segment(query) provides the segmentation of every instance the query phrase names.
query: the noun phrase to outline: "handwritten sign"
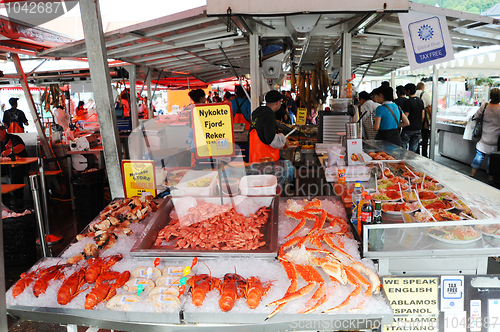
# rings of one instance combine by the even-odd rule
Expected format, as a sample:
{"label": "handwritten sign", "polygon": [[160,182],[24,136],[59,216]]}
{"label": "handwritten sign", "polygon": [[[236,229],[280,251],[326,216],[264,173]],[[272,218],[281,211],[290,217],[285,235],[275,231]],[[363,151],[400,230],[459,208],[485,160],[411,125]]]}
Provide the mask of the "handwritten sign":
{"label": "handwritten sign", "polygon": [[306,124],[307,116],[307,109],[305,108],[298,108],[297,112],[297,116],[296,123],[298,125],[304,125]]}
{"label": "handwritten sign", "polygon": [[231,104],[220,103],[218,104],[208,104],[196,105],[192,112],[193,130],[195,146],[195,150],[197,158],[223,157],[231,157],[235,155],[234,142],[233,119],[232,115]]}
{"label": "handwritten sign", "polygon": [[151,195],[156,196],[155,183],[156,185],[154,161],[144,161],[122,160],[122,172],[125,192],[125,196],[129,198],[137,196],[141,196],[145,193],[151,193]]}
{"label": "handwritten sign", "polygon": [[439,314],[438,301],[438,277],[383,277],[383,285],[390,304],[394,312],[393,325],[384,325],[384,331],[421,331],[438,330],[438,318]]}

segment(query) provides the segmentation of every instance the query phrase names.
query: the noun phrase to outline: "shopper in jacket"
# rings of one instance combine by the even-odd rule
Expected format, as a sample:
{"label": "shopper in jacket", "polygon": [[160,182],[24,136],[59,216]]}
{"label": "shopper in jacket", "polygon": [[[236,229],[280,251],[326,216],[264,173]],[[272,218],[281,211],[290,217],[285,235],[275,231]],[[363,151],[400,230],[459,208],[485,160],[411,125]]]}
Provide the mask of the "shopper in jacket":
{"label": "shopper in jacket", "polygon": [[418,150],[422,126],[422,124],[424,117],[424,105],[422,100],[415,95],[416,91],[416,87],[414,83],[410,83],[405,85],[406,93],[409,97],[403,105],[403,112],[409,120],[410,125],[402,129],[401,137],[403,145],[403,148],[408,149],[414,153],[418,153]]}
{"label": "shopper in jacket", "polygon": [[377,107],[374,122],[374,129],[378,131],[376,138],[378,140],[383,140],[402,147],[402,143],[400,133],[400,122],[402,127],[408,126],[410,124],[406,116],[393,101],[393,88],[382,86],[375,91],[377,101],[381,103],[381,106]]}
{"label": "shopper in jacket", "polygon": [[[497,147],[500,131],[500,89],[494,87],[490,92],[490,99],[488,103],[481,106],[473,117],[475,120],[482,116],[484,109],[482,134],[480,139],[476,146],[476,154],[472,162],[471,177],[474,177],[477,171],[480,167],[484,159],[487,158],[487,168],[489,172],[490,153],[497,151]],[[489,175],[489,180],[490,184],[493,180],[493,176]]]}
{"label": "shopper in jacket", "polygon": [[21,110],[17,109],[18,103],[19,98],[10,98],[9,103],[12,107],[4,112],[3,123],[9,133],[24,133],[24,125],[28,126],[28,121],[26,118],[25,113]]}

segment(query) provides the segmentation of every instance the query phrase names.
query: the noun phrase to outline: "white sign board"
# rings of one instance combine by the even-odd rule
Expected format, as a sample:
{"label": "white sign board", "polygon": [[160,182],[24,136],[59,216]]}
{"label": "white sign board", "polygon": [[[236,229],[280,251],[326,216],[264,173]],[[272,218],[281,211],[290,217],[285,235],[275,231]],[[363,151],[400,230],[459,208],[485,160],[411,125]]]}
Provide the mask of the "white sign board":
{"label": "white sign board", "polygon": [[464,276],[441,276],[441,311],[451,311],[460,312],[464,311]]}
{"label": "white sign board", "polygon": [[406,49],[411,70],[417,69],[452,60],[454,59],[454,53],[451,40],[448,29],[446,18],[442,16],[412,11],[406,14],[398,14],[403,35]]}
{"label": "white sign board", "polygon": [[282,1],[256,0],[246,1],[242,0],[207,0],[207,15],[227,15],[229,8],[232,14],[263,15],[302,13],[337,12],[356,12],[387,11],[409,11],[409,0],[359,0],[354,2],[335,0],[319,0],[297,1],[288,1],[285,6]]}

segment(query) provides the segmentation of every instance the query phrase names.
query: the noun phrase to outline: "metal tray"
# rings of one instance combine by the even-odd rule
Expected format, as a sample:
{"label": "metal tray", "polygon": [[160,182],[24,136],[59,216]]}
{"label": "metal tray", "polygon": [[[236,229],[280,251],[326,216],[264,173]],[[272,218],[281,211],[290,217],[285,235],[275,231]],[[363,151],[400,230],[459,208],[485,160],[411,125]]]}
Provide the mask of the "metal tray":
{"label": "metal tray", "polygon": [[[247,257],[263,259],[274,259],[277,257],[278,245],[278,228],[279,196],[252,196],[250,198],[260,205],[270,207],[269,219],[262,229],[266,246],[256,250],[212,250],[176,249],[163,245],[158,247],[154,245],[158,232],[170,223],[170,213],[174,206],[176,200],[181,199],[176,197],[165,200],[160,206],[154,217],[131,249],[130,254],[136,257],[170,257],[174,258],[185,257],[223,258],[232,257]],[[220,204],[220,197],[206,197],[201,199],[209,203]],[[231,197],[224,197],[224,203],[228,203]]]}

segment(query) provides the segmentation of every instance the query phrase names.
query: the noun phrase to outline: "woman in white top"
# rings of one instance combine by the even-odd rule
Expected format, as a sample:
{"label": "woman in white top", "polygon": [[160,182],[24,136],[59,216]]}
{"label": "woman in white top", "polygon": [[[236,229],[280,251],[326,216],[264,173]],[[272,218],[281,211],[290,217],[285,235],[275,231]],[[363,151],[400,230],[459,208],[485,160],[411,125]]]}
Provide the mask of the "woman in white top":
{"label": "woman in white top", "polygon": [[[483,125],[481,138],[476,145],[476,154],[472,162],[471,177],[474,177],[485,157],[487,157],[487,168],[489,173],[490,153],[497,151],[497,144],[500,133],[500,89],[494,87],[490,92],[490,98],[489,102],[482,105],[473,117],[475,119],[480,118],[484,110],[483,121]],[[493,182],[493,177],[489,175],[489,181]]]}

